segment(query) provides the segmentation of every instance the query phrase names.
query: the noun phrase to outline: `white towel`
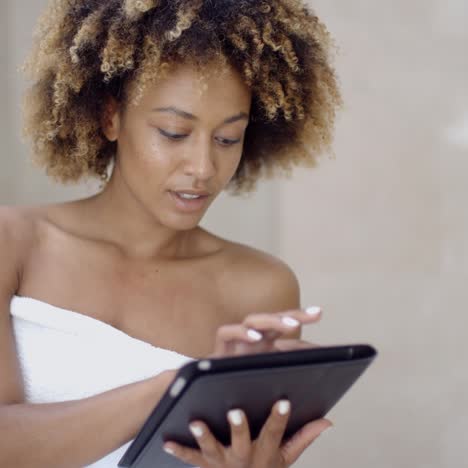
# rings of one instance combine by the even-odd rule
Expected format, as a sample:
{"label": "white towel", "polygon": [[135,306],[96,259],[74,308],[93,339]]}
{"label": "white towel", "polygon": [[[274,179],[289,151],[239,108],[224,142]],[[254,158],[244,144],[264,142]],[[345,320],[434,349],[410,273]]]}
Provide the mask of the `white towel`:
{"label": "white towel", "polygon": [[[179,367],[193,359],[173,351],[153,346],[143,341],[136,339],[105,323],[85,315],[58,307],[32,298],[14,296],[10,305],[10,310],[19,359],[25,386],[26,401],[33,403],[47,403],[81,399],[121,386],[154,376],[167,369]],[[89,466],[95,468],[115,468],[131,441],[105,457]]]}

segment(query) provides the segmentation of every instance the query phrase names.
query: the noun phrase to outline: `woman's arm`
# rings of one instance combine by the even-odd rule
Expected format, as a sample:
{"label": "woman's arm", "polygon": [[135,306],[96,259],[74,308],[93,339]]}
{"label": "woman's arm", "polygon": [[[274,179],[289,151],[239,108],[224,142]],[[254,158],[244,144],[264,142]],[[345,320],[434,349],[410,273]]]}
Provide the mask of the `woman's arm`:
{"label": "woman's arm", "polygon": [[83,467],[103,457],[135,437],[140,428],[173,379],[176,371],[168,370],[154,377],[80,400],[46,404],[21,404],[4,405],[0,407],[0,466],[20,468],[62,468]]}
{"label": "woman's arm", "polygon": [[0,467],[31,468],[82,467],[101,458],[133,438],[174,377],[177,370],[168,370],[154,377],[84,399],[50,404],[25,404],[24,391],[9,311],[10,302],[20,283],[22,261],[32,244],[32,227],[27,219],[22,218],[12,209],[0,207]]}

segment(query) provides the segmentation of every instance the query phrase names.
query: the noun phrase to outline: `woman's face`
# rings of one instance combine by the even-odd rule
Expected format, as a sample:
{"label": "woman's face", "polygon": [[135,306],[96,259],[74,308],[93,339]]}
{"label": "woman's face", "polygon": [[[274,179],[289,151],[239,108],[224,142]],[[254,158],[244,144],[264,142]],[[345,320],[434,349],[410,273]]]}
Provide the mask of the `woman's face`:
{"label": "woman's face", "polygon": [[191,66],[179,65],[164,79],[147,87],[138,106],[128,105],[123,112],[119,112],[117,103],[111,100],[103,129],[109,139],[117,142],[116,166],[111,183],[118,182],[118,186],[127,191],[155,220],[172,229],[191,229],[197,225],[209,206],[234,175],[241,158],[245,131],[248,124],[251,101],[251,92],[234,69],[222,76],[218,73],[211,74],[206,82],[208,86],[201,94],[197,73]]}

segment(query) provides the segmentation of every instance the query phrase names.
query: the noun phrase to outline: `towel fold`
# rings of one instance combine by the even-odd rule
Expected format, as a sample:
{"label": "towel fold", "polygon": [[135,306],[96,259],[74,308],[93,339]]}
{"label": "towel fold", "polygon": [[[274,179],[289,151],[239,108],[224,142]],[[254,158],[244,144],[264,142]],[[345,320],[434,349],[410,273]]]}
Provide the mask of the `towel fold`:
{"label": "towel fold", "polygon": [[[157,347],[132,337],[108,324],[83,314],[60,308],[38,300],[26,297],[13,296],[10,306],[10,310],[20,366],[24,382],[26,401],[33,403],[46,403],[66,401],[85,398],[121,386],[151,377],[167,369],[179,367],[194,359],[170,350]],[[128,446],[130,442],[97,462],[89,466],[95,468],[106,468],[115,467]]]}

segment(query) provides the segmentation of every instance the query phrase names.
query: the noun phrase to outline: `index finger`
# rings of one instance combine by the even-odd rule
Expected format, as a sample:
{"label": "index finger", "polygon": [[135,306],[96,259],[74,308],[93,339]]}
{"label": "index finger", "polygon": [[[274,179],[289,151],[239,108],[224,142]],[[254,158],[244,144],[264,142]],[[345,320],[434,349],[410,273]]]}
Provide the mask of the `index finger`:
{"label": "index finger", "polygon": [[305,324],[312,323],[320,320],[322,316],[323,311],[321,307],[317,306],[312,306],[306,308],[296,309],[292,309],[278,312],[273,314],[269,314],[269,315],[285,316],[289,316],[295,318]]}
{"label": "index finger", "polygon": [[322,308],[318,306],[313,306],[302,309],[298,309],[281,312],[277,313],[281,316],[285,316],[284,315],[293,317],[300,321],[304,324],[312,323],[316,322],[320,320],[322,316]]}
{"label": "index finger", "polygon": [[247,315],[242,323],[246,326],[254,329],[267,331],[272,329],[277,330],[283,328],[284,324],[283,319],[289,317],[297,320],[302,325],[316,322],[320,320],[322,315],[322,308],[314,306],[306,309],[298,309],[285,311],[274,313],[262,313]]}

